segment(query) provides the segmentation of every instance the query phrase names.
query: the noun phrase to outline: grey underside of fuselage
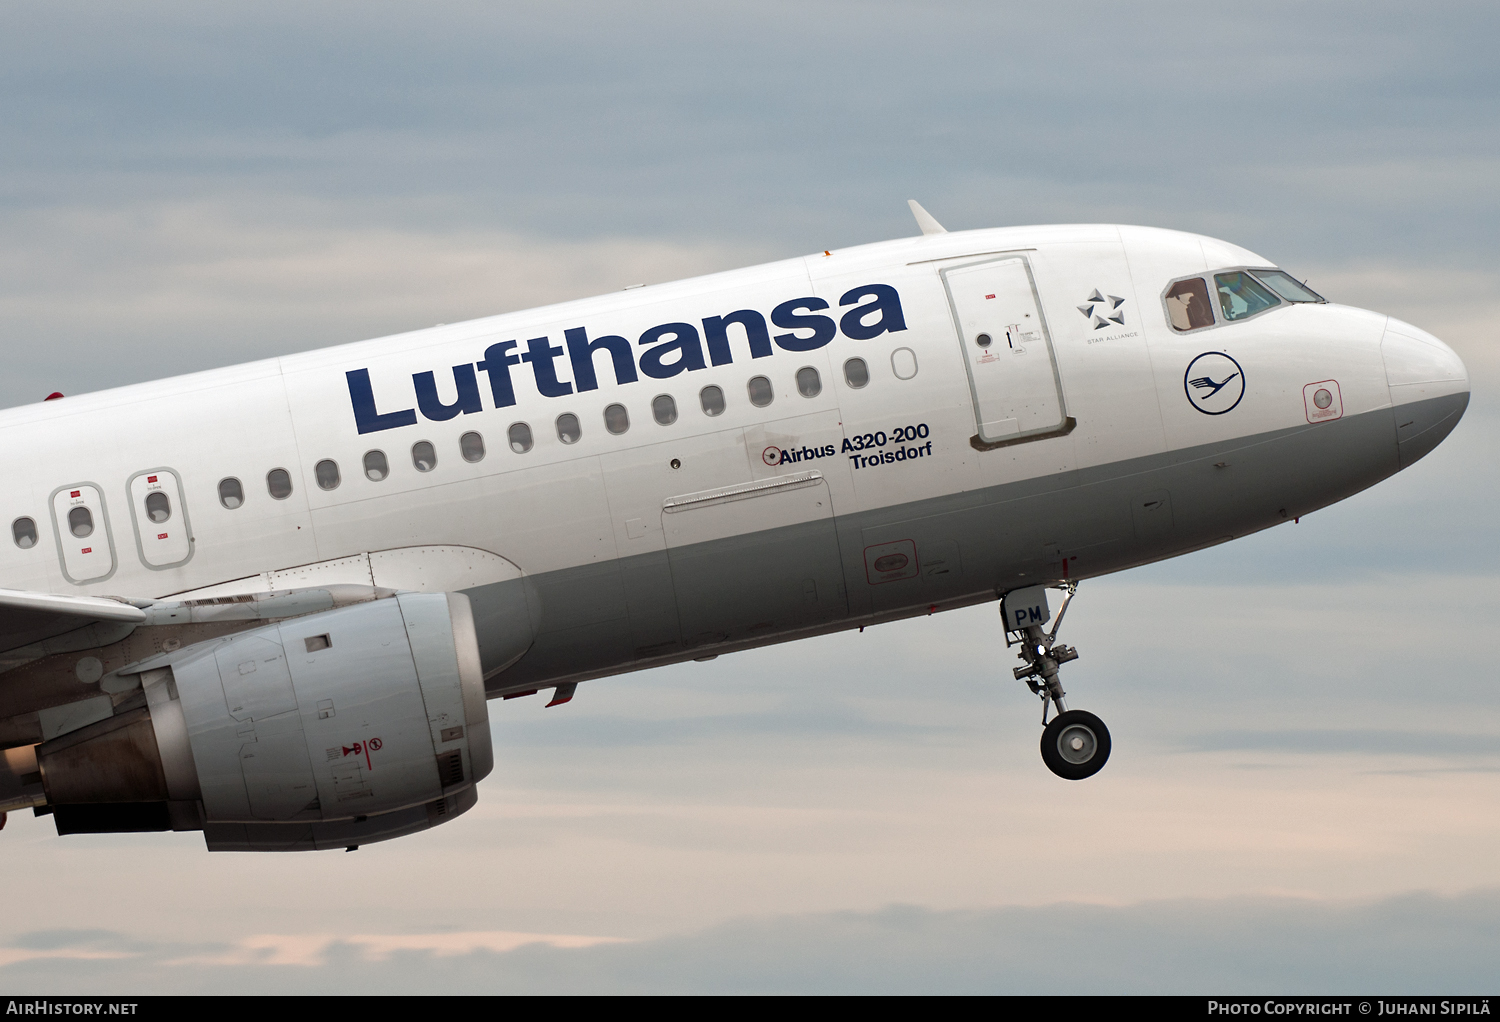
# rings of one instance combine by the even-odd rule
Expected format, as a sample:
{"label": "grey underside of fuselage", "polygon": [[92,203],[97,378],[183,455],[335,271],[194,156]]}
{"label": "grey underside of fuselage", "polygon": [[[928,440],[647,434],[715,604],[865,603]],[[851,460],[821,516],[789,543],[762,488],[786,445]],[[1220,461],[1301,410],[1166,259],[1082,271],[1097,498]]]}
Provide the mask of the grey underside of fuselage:
{"label": "grey underside of fuselage", "polygon": [[[486,681],[491,696],[578,681],[992,600],[1005,591],[1027,585],[1102,575],[1189,552],[1272,526],[1345,498],[1387,477],[1435,446],[1468,402],[1466,394],[1400,406],[1405,422],[1416,408],[1423,420],[1441,425],[1426,444],[1413,440],[1397,445],[1393,409],[976,490],[560,571],[470,590],[487,674],[516,656],[513,623],[527,613],[538,628],[535,640],[520,659]],[[866,548],[909,540],[917,552],[913,576],[872,584],[866,565]]]}

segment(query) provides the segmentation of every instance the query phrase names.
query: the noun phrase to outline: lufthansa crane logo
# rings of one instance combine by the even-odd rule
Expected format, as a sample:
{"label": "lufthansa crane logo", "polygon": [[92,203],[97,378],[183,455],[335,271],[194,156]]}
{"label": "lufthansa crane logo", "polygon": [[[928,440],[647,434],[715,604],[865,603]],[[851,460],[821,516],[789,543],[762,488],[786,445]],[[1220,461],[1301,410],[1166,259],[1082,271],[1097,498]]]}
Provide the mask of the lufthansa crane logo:
{"label": "lufthansa crane logo", "polygon": [[1106,296],[1096,288],[1084,303],[1076,307],[1084,317],[1090,319],[1094,330],[1106,329],[1111,325],[1124,326],[1125,318],[1122,307],[1125,302],[1124,298],[1111,295]]}
{"label": "lufthansa crane logo", "polygon": [[1184,375],[1184,385],[1187,398],[1194,408],[1205,414],[1218,415],[1231,411],[1240,403],[1245,391],[1245,378],[1242,368],[1233,358],[1222,352],[1207,352],[1199,355],[1191,361]]}

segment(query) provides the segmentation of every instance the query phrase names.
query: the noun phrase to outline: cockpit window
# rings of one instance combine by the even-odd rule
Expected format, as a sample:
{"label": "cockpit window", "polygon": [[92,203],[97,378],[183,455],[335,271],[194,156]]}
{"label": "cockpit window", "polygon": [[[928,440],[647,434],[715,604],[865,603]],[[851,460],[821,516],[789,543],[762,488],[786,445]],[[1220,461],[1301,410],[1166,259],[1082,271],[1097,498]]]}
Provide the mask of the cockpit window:
{"label": "cockpit window", "polygon": [[1296,303],[1322,303],[1326,300],[1282,270],[1256,270],[1253,275],[1286,301]]}
{"label": "cockpit window", "polygon": [[1246,318],[1280,304],[1280,300],[1245,271],[1215,274],[1215,282],[1221,311],[1228,322]]}
{"label": "cockpit window", "polygon": [[1186,331],[1212,326],[1214,322],[1212,310],[1209,303],[1207,286],[1202,278],[1193,278],[1175,283],[1166,293],[1165,302],[1171,323],[1175,330]]}

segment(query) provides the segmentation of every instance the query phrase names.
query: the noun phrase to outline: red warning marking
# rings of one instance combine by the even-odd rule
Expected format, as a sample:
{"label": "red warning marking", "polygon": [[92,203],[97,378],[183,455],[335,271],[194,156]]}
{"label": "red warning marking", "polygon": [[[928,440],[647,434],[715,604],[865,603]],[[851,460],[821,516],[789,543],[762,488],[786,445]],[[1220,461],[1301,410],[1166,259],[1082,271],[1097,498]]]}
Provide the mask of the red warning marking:
{"label": "red warning marking", "polygon": [[993,299],[997,296],[994,294],[988,294],[985,296],[987,300],[992,299]]}
{"label": "red warning marking", "polygon": [[158,477],[154,475],[150,475],[147,479],[148,483],[157,483]]}
{"label": "red warning marking", "polygon": [[82,554],[88,554],[92,553],[92,547],[82,548]]}
{"label": "red warning marking", "polygon": [[348,746],[342,746],[342,751],[344,756],[364,754],[368,769],[373,770],[373,764],[370,758],[371,751],[379,751],[383,746],[382,740],[378,737],[362,742],[355,742]]}
{"label": "red warning marking", "polygon": [[82,491],[76,490],[70,491],[70,498],[75,498],[80,497]]}
{"label": "red warning marking", "polygon": [[158,540],[164,540],[168,538],[168,533],[162,533],[157,535]]}

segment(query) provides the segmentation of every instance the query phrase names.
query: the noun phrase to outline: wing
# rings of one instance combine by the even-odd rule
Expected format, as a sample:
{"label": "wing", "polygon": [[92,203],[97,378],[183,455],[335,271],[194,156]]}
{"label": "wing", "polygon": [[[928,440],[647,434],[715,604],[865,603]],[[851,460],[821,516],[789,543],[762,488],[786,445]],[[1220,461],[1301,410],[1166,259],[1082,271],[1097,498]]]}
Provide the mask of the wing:
{"label": "wing", "polygon": [[0,650],[6,651],[54,637],[91,624],[136,625],[145,622],[147,615],[140,608],[109,598],[63,595],[0,589]]}

